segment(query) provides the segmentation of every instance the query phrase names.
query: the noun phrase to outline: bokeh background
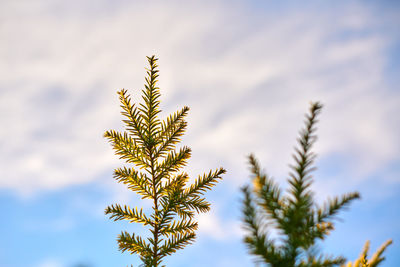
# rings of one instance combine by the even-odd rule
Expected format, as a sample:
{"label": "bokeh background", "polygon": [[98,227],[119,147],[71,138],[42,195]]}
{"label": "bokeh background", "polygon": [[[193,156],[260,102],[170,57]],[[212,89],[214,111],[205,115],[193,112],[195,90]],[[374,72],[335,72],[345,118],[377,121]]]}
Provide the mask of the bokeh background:
{"label": "bokeh background", "polygon": [[135,255],[121,254],[117,249],[116,236],[122,230],[145,232],[143,227],[123,222],[112,222],[104,216],[104,209],[108,204],[150,205],[138,201],[134,194],[112,179],[113,169],[122,165],[102,135],[108,129],[123,130],[116,91],[126,87],[137,101],[143,86],[148,56],[155,54],[159,59],[163,117],[185,105],[191,107],[188,130],[182,142],[193,149],[193,155],[186,170],[193,176],[221,166],[229,170],[222,182],[206,196],[212,201],[212,212],[198,217],[200,222],[197,242],[165,260],[166,266],[215,267],[255,266],[241,241],[243,234],[240,221],[240,187],[250,181],[246,156],[253,151],[265,169],[285,188],[289,162],[298,131],[311,101],[321,101],[324,105],[318,132],[319,140],[314,148],[318,156],[314,187],[318,201],[358,189],[363,199],[354,202],[347,211],[340,213],[337,228],[319,248],[323,252],[342,255],[352,260],[358,256],[366,240],[371,240],[373,251],[391,237],[394,241],[385,254],[388,258],[381,266],[395,267],[400,265],[400,28],[400,5],[398,1],[124,1],[0,0],[0,200],[0,267],[109,267],[141,264]]}

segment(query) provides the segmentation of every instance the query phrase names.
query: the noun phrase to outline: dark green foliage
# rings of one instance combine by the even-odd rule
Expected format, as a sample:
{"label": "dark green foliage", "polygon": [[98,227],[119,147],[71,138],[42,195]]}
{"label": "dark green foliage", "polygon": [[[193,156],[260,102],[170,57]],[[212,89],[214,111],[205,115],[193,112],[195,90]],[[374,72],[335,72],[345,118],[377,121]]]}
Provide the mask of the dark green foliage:
{"label": "dark green foliage", "polygon": [[122,252],[127,251],[138,254],[144,266],[160,266],[163,258],[192,243],[196,237],[195,232],[198,226],[194,218],[195,212],[208,212],[211,204],[205,200],[202,195],[218,182],[225,170],[221,168],[198,177],[193,184],[187,185],[189,177],[186,173],[180,171],[186,164],[191,154],[191,149],[185,146],[176,151],[175,147],[186,128],[187,123],[184,119],[190,108],[185,107],[161,121],[158,117],[160,112],[159,103],[160,93],[157,84],[158,73],[157,59],[153,56],[147,58],[151,68],[147,70],[147,75],[142,97],[144,102],[137,107],[131,101],[130,97],[125,89],[118,92],[121,104],[126,132],[121,133],[111,130],[103,135],[109,140],[117,154],[130,165],[115,170],[114,177],[118,182],[126,184],[129,189],[137,193],[144,199],[150,199],[152,203],[152,213],[147,215],[141,209],[115,204],[106,208],[105,213],[109,215],[111,219],[140,223],[149,227],[151,237],[144,238],[124,231],[118,237],[119,248]]}
{"label": "dark green foliage", "polygon": [[[312,181],[312,172],[315,168],[313,166],[315,155],[311,150],[312,146],[316,140],[315,131],[315,125],[322,106],[318,102],[311,105],[310,112],[306,117],[305,128],[301,130],[298,140],[298,145],[293,156],[294,164],[290,166],[291,170],[288,181],[289,186],[287,195],[283,195],[282,191],[272,178],[263,172],[254,156],[250,154],[249,159],[251,167],[253,186],[245,186],[242,190],[244,195],[243,206],[243,219],[245,227],[248,232],[244,240],[251,254],[255,255],[258,262],[274,267],[303,267],[336,266],[344,263],[344,258],[322,255],[316,255],[314,248],[318,240],[322,240],[335,228],[332,220],[336,214],[353,200],[359,198],[358,192],[348,194],[329,200],[320,208],[313,200],[313,193],[310,188]],[[272,239],[267,231],[269,227],[275,228],[280,236],[280,240]]]}

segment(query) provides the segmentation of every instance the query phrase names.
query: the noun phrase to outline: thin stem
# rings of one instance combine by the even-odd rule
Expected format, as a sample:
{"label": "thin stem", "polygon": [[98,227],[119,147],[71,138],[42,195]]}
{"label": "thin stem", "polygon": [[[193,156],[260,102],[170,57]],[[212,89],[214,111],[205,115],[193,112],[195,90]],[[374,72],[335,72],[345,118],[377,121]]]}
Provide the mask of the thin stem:
{"label": "thin stem", "polygon": [[158,225],[159,227],[158,217],[159,219],[158,212],[158,196],[156,188],[156,176],[154,172],[154,159],[152,154],[153,154],[151,149],[151,157],[150,155],[151,163],[151,172],[153,184],[154,200],[155,223],[154,226],[154,248],[153,257],[154,267],[157,267],[158,261],[158,238],[159,232]]}

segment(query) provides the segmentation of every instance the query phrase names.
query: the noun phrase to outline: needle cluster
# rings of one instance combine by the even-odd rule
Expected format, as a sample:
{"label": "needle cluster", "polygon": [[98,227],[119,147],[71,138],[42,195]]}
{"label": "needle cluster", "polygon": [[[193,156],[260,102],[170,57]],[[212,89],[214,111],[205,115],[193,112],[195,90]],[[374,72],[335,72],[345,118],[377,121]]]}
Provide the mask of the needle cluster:
{"label": "needle cluster", "polygon": [[344,265],[341,266],[344,267],[377,267],[380,263],[384,261],[385,257],[382,256],[383,253],[390,244],[392,244],[392,240],[388,240],[369,258],[371,259],[367,259],[369,251],[370,246],[370,242],[368,240],[365,244],[362,252],[357,260],[353,262],[349,262]]}

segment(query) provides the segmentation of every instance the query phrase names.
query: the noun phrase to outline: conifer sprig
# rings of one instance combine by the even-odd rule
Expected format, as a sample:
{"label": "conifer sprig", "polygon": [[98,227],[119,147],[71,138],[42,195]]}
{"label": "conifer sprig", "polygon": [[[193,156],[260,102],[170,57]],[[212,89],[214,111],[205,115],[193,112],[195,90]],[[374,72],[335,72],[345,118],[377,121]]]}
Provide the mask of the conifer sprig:
{"label": "conifer sprig", "polygon": [[364,246],[363,250],[358,259],[353,263],[351,261],[344,265],[341,266],[344,267],[376,267],[383,261],[384,261],[385,257],[381,257],[383,253],[389,245],[393,243],[391,239],[382,244],[381,246],[372,256],[369,260],[367,259],[369,251],[370,245],[370,241],[367,241]]}
{"label": "conifer sprig", "polygon": [[[255,255],[257,260],[273,267],[292,266],[300,267],[311,266],[337,266],[344,263],[344,258],[330,256],[314,255],[313,248],[318,239],[322,240],[334,227],[332,220],[339,210],[343,209],[352,201],[359,198],[359,194],[355,192],[328,201],[320,209],[313,199],[313,193],[310,188],[313,181],[311,173],[315,168],[313,164],[316,156],[311,149],[316,140],[315,127],[322,105],[317,102],[311,104],[310,112],[306,115],[305,126],[300,132],[297,145],[293,156],[294,164],[290,166],[291,170],[289,174],[288,182],[289,186],[287,194],[283,195],[279,186],[265,173],[261,171],[259,164],[253,155],[249,155],[253,185],[243,187],[242,191],[244,196],[242,209],[244,226],[248,233],[244,239],[251,254]],[[278,242],[270,237],[267,231],[269,227],[275,227],[282,238]]]}
{"label": "conifer sprig", "polygon": [[223,168],[208,172],[198,177],[193,184],[187,185],[189,178],[186,172],[179,172],[186,164],[191,155],[191,148],[184,146],[178,149],[174,148],[185,132],[187,124],[185,120],[189,110],[186,106],[180,110],[170,115],[163,121],[159,120],[160,108],[160,90],[157,85],[158,73],[157,59],[153,56],[147,57],[150,67],[146,70],[145,87],[142,91],[142,102],[137,107],[132,101],[125,88],[118,92],[126,131],[122,133],[111,130],[105,132],[104,136],[108,139],[118,156],[130,165],[115,169],[114,176],[116,181],[122,183],[145,199],[152,199],[152,214],[145,214],[142,208],[131,208],[127,205],[113,204],[106,208],[105,212],[112,219],[116,221],[123,220],[142,224],[148,227],[151,233],[150,237],[143,237],[123,231],[118,237],[119,249],[123,252],[127,251],[138,254],[144,266],[149,267],[158,267],[162,262],[163,258],[190,244],[195,240],[198,224],[194,219],[195,213],[208,212],[211,204],[204,199],[203,194],[214,186],[225,172]]}

